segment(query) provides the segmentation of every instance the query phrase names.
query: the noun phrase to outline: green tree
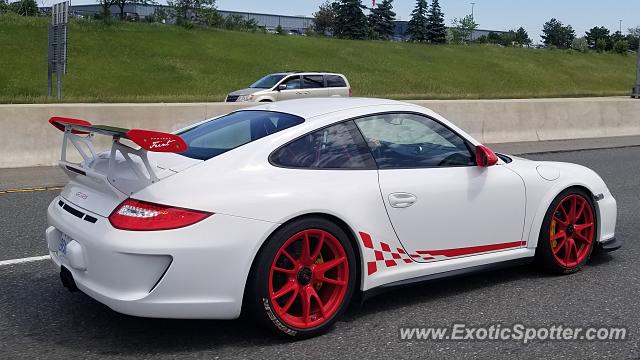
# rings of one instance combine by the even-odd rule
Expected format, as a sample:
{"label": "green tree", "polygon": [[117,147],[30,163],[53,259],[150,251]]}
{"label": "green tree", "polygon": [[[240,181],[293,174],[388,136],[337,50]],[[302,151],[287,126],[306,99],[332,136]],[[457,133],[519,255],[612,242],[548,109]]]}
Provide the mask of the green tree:
{"label": "green tree", "polygon": [[589,48],[588,43],[586,37],[578,37],[580,38],[575,38],[572,42],[571,48],[574,50],[581,52],[587,52]]}
{"label": "green tree", "polygon": [[276,34],[279,35],[284,35],[285,33],[285,32],[282,26],[280,24],[276,27],[275,31],[276,29]]}
{"label": "green tree", "polygon": [[487,42],[493,44],[501,44],[502,42],[502,36],[498,33],[494,32],[490,32],[487,37]]}
{"label": "green tree", "polygon": [[519,27],[515,32],[515,43],[519,45],[520,46],[524,46],[528,47],[532,44],[532,40],[529,36],[526,30],[522,27]]}
{"label": "green tree", "polygon": [[614,50],[614,47],[617,42],[626,40],[625,36],[619,31],[617,31],[611,35],[609,39],[607,50],[611,51]]}
{"label": "green tree", "polygon": [[441,44],[446,43],[447,29],[445,24],[444,15],[441,8],[439,4],[439,0],[433,0],[427,19],[427,40],[431,43],[437,44]]}
{"label": "green tree", "polygon": [[510,30],[507,32],[503,32],[505,33],[500,34],[500,44],[507,47],[512,47],[517,44],[517,32],[514,30]]}
{"label": "green tree", "polygon": [[194,23],[199,24],[206,24],[206,19],[210,16],[211,12],[217,11],[215,5],[215,0],[170,0],[166,2],[173,10],[175,14],[177,24],[186,26],[188,27],[193,25]]}
{"label": "green tree", "polygon": [[603,38],[599,38],[596,42],[595,48],[597,52],[602,53],[606,51],[608,46],[608,42]]}
{"label": "green tree", "polygon": [[125,20],[125,6],[129,4],[133,5],[136,4],[147,5],[156,4],[156,2],[152,0],[115,0],[114,2],[117,7],[118,7],[120,11],[119,13],[119,17],[121,20]]}
{"label": "green tree", "polygon": [[454,18],[452,22],[452,27],[450,30],[452,37],[452,42],[456,44],[462,44],[472,40],[472,35],[474,31],[478,28],[479,24],[475,22],[475,21],[472,15],[468,15],[461,19]]}
{"label": "green tree", "polygon": [[625,39],[629,42],[630,48],[632,50],[637,51],[639,47],[640,39],[640,26],[636,26],[638,27],[628,29],[628,33]]}
{"label": "green tree", "polygon": [[102,20],[107,23],[111,21],[112,16],[111,7],[115,5],[116,5],[116,0],[99,0],[99,4],[101,7],[101,12],[99,15]]}
{"label": "green tree", "polygon": [[37,4],[35,0],[21,0],[15,4],[16,8],[16,12],[20,15],[25,16],[36,16],[40,13],[39,12]]}
{"label": "green tree", "polygon": [[384,0],[376,7],[371,9],[368,19],[370,32],[371,32],[371,38],[378,39],[390,39],[393,35],[395,31],[395,23],[394,23],[396,14],[393,10],[392,0]]}
{"label": "green tree", "polygon": [[411,41],[422,42],[426,42],[429,40],[428,35],[428,21],[427,17],[428,13],[428,4],[426,0],[417,0],[416,5],[414,9],[411,14],[411,18],[408,23],[408,27],[406,33],[410,37]]}
{"label": "green tree", "polygon": [[334,31],[336,11],[338,3],[326,1],[324,4],[320,5],[319,10],[313,14],[314,19],[314,23],[313,27],[315,32],[319,34],[324,35],[329,32],[331,33]]}
{"label": "green tree", "polygon": [[558,48],[565,49],[569,49],[575,37],[575,32],[573,28],[569,25],[564,25],[559,21],[554,18],[544,24],[543,29],[543,35],[541,36],[546,46],[554,46]]}
{"label": "green tree", "polygon": [[[221,28],[225,26],[225,21],[226,21],[225,17],[218,12],[217,9],[202,9],[200,15],[200,24],[212,27]],[[256,24],[256,31],[257,29],[257,22]]]}
{"label": "green tree", "polygon": [[362,5],[361,0],[340,0],[339,4],[336,7],[336,12],[334,33],[338,38],[353,39],[364,39],[368,36],[367,19],[363,11],[366,7]]}
{"label": "green tree", "polygon": [[7,0],[0,0],[0,15],[4,14],[9,12],[10,8]]}
{"label": "green tree", "polygon": [[625,40],[619,40],[614,43],[613,47],[613,51],[618,54],[627,55],[627,54],[630,49],[630,45],[628,44],[630,43]]}
{"label": "green tree", "polygon": [[585,33],[588,44],[591,49],[597,49],[598,40],[603,40],[607,45],[610,41],[610,31],[606,27],[603,26],[599,27],[594,27]]}

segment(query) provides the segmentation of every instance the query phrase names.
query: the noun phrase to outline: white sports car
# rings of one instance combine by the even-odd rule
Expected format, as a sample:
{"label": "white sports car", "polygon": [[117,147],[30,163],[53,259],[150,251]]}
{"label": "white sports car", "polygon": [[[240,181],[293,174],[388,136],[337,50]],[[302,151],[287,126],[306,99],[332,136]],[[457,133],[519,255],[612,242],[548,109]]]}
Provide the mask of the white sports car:
{"label": "white sports car", "polygon": [[[429,109],[396,101],[359,98],[317,98],[280,102],[238,111],[193,125],[174,134],[91,125],[88,121],[55,117],[49,121],[65,134],[60,164],[71,180],[48,209],[47,247],[66,287],[83,292],[118,312],[145,317],[233,319],[246,311],[275,331],[293,337],[307,337],[322,333],[332,325],[356,295],[360,298],[382,288],[454,275],[495,266],[536,259],[544,269],[561,274],[579,271],[596,246],[610,251],[620,246],[614,237],[617,212],[615,200],[600,176],[586,167],[565,163],[531,161],[494,153],[460,129]],[[112,136],[112,150],[96,154],[91,143],[95,135]],[[67,160],[68,142],[81,152],[81,162]]]}

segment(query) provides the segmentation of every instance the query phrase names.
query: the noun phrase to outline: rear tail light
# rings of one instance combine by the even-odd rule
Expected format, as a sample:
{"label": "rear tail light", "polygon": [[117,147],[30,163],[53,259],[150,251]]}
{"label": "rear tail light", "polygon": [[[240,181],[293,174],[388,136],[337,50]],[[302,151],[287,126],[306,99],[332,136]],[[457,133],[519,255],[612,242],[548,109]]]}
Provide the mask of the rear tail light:
{"label": "rear tail light", "polygon": [[352,97],[353,95],[353,93],[351,87],[349,87],[349,97]]}
{"label": "rear tail light", "polygon": [[142,231],[165,230],[181,228],[194,224],[212,215],[212,213],[173,207],[169,206],[151,203],[133,199],[127,199],[114,210],[109,217],[109,221],[115,228],[123,230]]}

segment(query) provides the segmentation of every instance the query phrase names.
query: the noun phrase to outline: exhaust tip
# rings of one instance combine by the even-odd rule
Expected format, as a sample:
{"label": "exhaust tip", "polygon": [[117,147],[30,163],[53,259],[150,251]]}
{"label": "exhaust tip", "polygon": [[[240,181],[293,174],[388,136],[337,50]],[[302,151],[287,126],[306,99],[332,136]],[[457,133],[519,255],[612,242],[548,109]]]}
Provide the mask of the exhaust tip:
{"label": "exhaust tip", "polygon": [[65,266],[61,267],[60,276],[61,281],[64,287],[71,292],[75,292],[79,291],[72,274]]}

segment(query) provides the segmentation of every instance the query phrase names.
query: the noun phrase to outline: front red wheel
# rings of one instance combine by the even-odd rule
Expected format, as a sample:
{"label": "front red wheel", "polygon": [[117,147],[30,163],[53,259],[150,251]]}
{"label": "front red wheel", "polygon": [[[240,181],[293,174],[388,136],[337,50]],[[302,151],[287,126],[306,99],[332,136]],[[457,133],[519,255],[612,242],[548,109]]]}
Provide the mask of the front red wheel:
{"label": "front red wheel", "polygon": [[296,337],[309,337],[325,332],[335,321],[348,304],[354,290],[355,278],[355,256],[347,236],[342,229],[333,223],[320,218],[310,218],[297,221],[285,226],[272,235],[259,255],[249,280],[249,289],[247,301],[253,313],[269,327],[283,334]]}
{"label": "front red wheel", "polygon": [[557,273],[567,273],[574,272],[580,269],[588,259],[592,251],[596,237],[596,221],[594,205],[589,194],[579,189],[569,189],[560,194],[549,207],[543,225],[538,244],[537,257],[547,269]]}
{"label": "front red wheel", "polygon": [[589,254],[594,240],[595,231],[595,225],[593,211],[592,207],[584,197],[575,194],[564,197],[557,206],[552,216],[550,230],[550,243],[554,257],[560,265],[569,268],[573,267],[584,261]]}

